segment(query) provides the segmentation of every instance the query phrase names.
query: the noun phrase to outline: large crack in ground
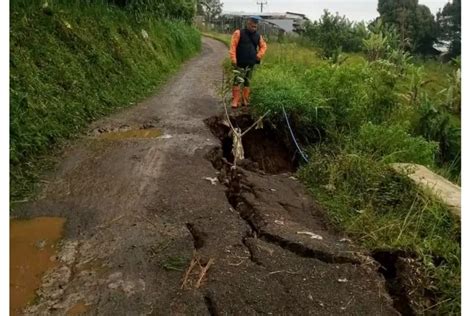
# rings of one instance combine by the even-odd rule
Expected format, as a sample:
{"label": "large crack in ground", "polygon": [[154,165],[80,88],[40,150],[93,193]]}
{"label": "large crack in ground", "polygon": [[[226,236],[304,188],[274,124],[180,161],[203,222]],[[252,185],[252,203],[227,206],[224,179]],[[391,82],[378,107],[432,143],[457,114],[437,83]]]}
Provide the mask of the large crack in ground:
{"label": "large crack in ground", "polygon": [[[257,237],[265,241],[276,245],[301,257],[308,258],[313,258],[329,264],[341,264],[345,263],[356,264],[360,264],[360,261],[354,258],[343,256],[338,256],[333,254],[308,247],[305,245],[285,238],[276,234],[273,234],[265,230],[262,224],[263,220],[258,214],[251,204],[245,201],[239,194],[234,192],[231,198],[229,196],[229,201],[239,213],[242,219],[245,220],[255,233]],[[240,177],[236,177],[230,180],[231,184],[240,180]],[[231,187],[239,187],[239,185],[231,185]]]}
{"label": "large crack in ground", "polygon": [[[253,190],[252,184],[243,180],[245,171],[255,172],[262,174],[277,174],[283,172],[294,172],[298,165],[287,146],[267,125],[261,130],[250,132],[243,142],[246,159],[233,165],[234,158],[232,154],[232,139],[229,126],[225,123],[223,118],[215,116],[210,118],[205,121],[215,136],[221,140],[221,147],[215,147],[208,154],[206,158],[211,161],[215,169],[219,171],[219,181],[227,186],[226,194],[229,202],[251,229],[251,236],[244,236],[241,241],[249,250],[251,261],[258,265],[262,265],[253,252],[252,248],[248,243],[248,237],[256,238],[275,245],[300,257],[307,258],[312,258],[328,264],[361,264],[360,260],[349,256],[341,256],[309,247],[302,243],[293,241],[265,229],[265,221],[250,203],[244,198],[245,194],[250,194],[258,198],[258,193]],[[408,295],[409,290],[396,268],[395,264],[403,262],[398,259],[403,257],[398,253],[394,253],[395,257],[386,255],[392,253],[380,251],[372,253],[371,257],[380,264],[379,273],[385,277],[387,291],[392,298],[394,308],[403,315],[415,315]],[[245,129],[253,123],[249,115],[231,116],[232,125]],[[206,296],[206,303],[212,316],[213,309],[212,300]],[[281,206],[287,209],[286,205]]]}
{"label": "large crack in ground", "polygon": [[386,281],[386,288],[393,300],[393,305],[401,314],[406,316],[422,314],[426,307],[420,306],[418,302],[425,301],[427,305],[433,306],[437,303],[433,292],[422,285],[430,282],[421,273],[421,262],[417,258],[417,254],[399,250],[380,249],[372,252],[371,255],[380,265],[378,272],[382,274]]}
{"label": "large crack in ground", "polygon": [[219,315],[215,300],[212,298],[210,294],[206,294],[204,297],[205,304],[208,310],[210,316],[215,316]]}
{"label": "large crack in ground", "polygon": [[[294,150],[288,150],[289,146],[280,134],[275,131],[268,123],[264,122],[263,127],[259,129],[255,128],[251,129],[242,139],[242,143],[244,150],[246,159],[238,163],[247,169],[254,171],[259,170],[269,174],[276,174],[284,172],[292,172],[296,171],[298,164]],[[221,141],[222,156],[229,162],[233,162],[234,158],[232,151],[232,135],[230,134],[231,128],[222,117],[214,116],[204,120],[209,127],[214,135]],[[244,131],[251,126],[254,122],[249,114],[243,114],[236,116],[231,116],[230,119],[233,126],[239,128]]]}
{"label": "large crack in ground", "polygon": [[194,248],[197,250],[203,247],[205,243],[205,241],[207,237],[207,233],[199,229],[192,223],[187,223],[186,226],[188,229],[194,241]]}
{"label": "large crack in ground", "polygon": [[[243,140],[244,148],[253,148],[248,154],[248,158],[234,166],[232,164],[234,158],[231,153],[232,145],[232,139],[229,135],[230,128],[218,117],[213,117],[205,121],[216,136],[221,140],[222,148],[215,148],[210,151],[207,157],[212,163],[215,168],[220,172],[220,181],[228,187],[226,194],[229,202],[253,231],[255,236],[267,242],[275,244],[301,257],[310,258],[314,258],[326,263],[344,263],[359,264],[360,261],[350,257],[340,256],[310,248],[303,244],[291,241],[280,236],[269,232],[265,230],[262,224],[264,220],[255,210],[251,203],[248,203],[242,195],[243,192],[247,192],[257,197],[258,195],[253,189],[251,183],[243,181],[243,169],[250,166],[252,171],[256,171],[253,158],[265,156],[268,157],[261,163],[257,163],[261,172],[278,173],[277,171],[294,171],[297,165],[293,162],[283,161],[289,159],[288,151],[285,144],[280,140],[266,128],[258,131],[259,135],[269,136],[269,142],[273,145],[260,145],[266,143],[265,138],[260,137],[256,138],[250,137]],[[249,126],[253,123],[247,114],[243,116],[232,116],[233,125],[238,125],[244,128]],[[285,151],[283,158],[280,154]],[[273,166],[281,166],[277,169]],[[250,131],[248,136],[252,135]]]}
{"label": "large crack in ground", "polygon": [[263,233],[259,235],[266,241],[276,244],[285,249],[301,257],[312,258],[316,259],[323,262],[330,264],[342,264],[346,263],[355,264],[360,264],[360,261],[346,257],[340,256],[335,256],[332,254],[321,251],[319,251],[309,248],[304,245],[294,242],[285,239],[280,236],[266,233]]}

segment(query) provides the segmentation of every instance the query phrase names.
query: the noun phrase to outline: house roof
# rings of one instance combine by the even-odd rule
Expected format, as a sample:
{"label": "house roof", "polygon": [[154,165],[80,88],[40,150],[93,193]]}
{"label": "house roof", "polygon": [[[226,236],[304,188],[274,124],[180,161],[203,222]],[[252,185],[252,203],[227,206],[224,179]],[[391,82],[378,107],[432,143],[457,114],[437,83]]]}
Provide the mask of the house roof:
{"label": "house roof", "polygon": [[291,12],[287,11],[286,14],[289,15],[295,15],[301,17],[302,19],[309,20],[306,16],[307,15],[299,13]]}
{"label": "house roof", "polygon": [[265,19],[266,19],[270,18],[275,19],[296,18],[307,19],[305,15],[303,14],[291,12],[255,12],[233,11],[225,11],[220,15],[227,16],[239,16],[243,17],[252,16],[259,16]]}

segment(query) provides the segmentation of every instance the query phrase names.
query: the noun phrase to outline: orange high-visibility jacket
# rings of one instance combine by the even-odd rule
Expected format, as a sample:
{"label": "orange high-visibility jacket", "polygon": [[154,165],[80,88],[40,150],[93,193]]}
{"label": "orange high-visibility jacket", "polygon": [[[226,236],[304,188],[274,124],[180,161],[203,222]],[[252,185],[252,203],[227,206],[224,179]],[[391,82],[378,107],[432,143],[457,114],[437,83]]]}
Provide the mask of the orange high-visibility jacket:
{"label": "orange high-visibility jacket", "polygon": [[[232,36],[231,41],[229,53],[231,61],[236,64],[237,62],[237,57],[236,55],[237,51],[237,47],[239,43],[240,37],[240,29],[234,32]],[[259,48],[257,54],[257,60],[261,60],[265,53],[267,49],[267,45],[262,36],[261,35],[259,41],[258,46]]]}

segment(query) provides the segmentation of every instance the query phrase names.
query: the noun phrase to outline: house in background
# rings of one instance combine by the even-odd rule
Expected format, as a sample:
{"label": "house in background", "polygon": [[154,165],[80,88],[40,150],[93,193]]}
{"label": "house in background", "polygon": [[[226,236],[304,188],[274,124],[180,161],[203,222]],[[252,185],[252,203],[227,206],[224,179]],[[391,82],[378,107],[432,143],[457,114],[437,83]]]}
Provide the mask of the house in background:
{"label": "house in background", "polygon": [[284,30],[288,34],[292,34],[296,33],[301,29],[304,22],[310,20],[303,14],[291,12],[287,12],[282,14],[266,17],[260,15],[264,20],[272,23],[278,26]]}
{"label": "house in background", "polygon": [[[301,28],[304,22],[309,20],[304,14],[289,12],[282,13],[274,12],[223,12],[221,15],[221,19],[228,22],[233,21],[231,29],[234,29],[244,27],[246,18],[250,16],[259,16],[263,19],[259,26],[259,30],[264,34],[270,33],[270,35],[279,34],[296,35]],[[272,32],[268,32],[270,28]]]}

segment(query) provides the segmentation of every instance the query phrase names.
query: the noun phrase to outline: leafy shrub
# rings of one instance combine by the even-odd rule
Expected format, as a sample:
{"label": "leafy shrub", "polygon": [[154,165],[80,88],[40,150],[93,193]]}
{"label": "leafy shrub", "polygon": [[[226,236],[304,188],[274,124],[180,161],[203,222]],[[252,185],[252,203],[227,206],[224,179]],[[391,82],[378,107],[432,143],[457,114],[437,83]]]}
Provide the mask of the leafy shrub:
{"label": "leafy shrub", "polygon": [[382,35],[384,34],[378,33],[371,33],[368,38],[363,40],[364,51],[366,52],[367,58],[370,61],[374,61],[384,57],[387,45],[386,46],[387,38]]}
{"label": "leafy shrub", "polygon": [[367,38],[363,40],[363,47],[369,62],[375,61],[379,59],[385,59],[397,65],[400,73],[403,73],[410,64],[412,57],[409,52],[405,51],[402,44],[401,45],[399,35],[395,27],[390,25],[382,24],[380,19],[369,26],[369,34]]}
{"label": "leafy shrub", "polygon": [[381,123],[389,119],[394,110],[399,106],[399,98],[396,89],[397,84],[399,84],[399,74],[396,65],[389,61],[384,59],[380,59],[369,64],[365,73],[366,90],[369,98],[369,108],[366,114],[368,121],[373,121],[377,123]]}
{"label": "leafy shrub", "polygon": [[366,37],[367,31],[364,24],[362,23],[355,24],[347,19],[345,16],[333,15],[329,11],[325,10],[319,21],[307,22],[302,31],[303,36],[311,40],[317,47],[321,48],[324,56],[328,58],[334,55],[337,49],[341,48],[341,50],[346,52],[359,51],[362,49],[362,40]]}
{"label": "leafy shrub", "polygon": [[414,119],[413,128],[415,132],[429,140],[435,141],[439,143],[439,152],[437,156],[437,159],[440,164],[448,165],[448,167],[453,174],[459,174],[461,170],[461,130],[460,123],[455,121],[455,120],[443,107],[437,106],[431,101],[429,99],[425,98],[419,108]]}
{"label": "leafy shrub", "polygon": [[459,115],[461,114],[461,70],[462,69],[458,68],[454,70],[448,76],[448,87],[440,91],[440,94],[445,96],[445,104],[447,109],[456,114]]}

